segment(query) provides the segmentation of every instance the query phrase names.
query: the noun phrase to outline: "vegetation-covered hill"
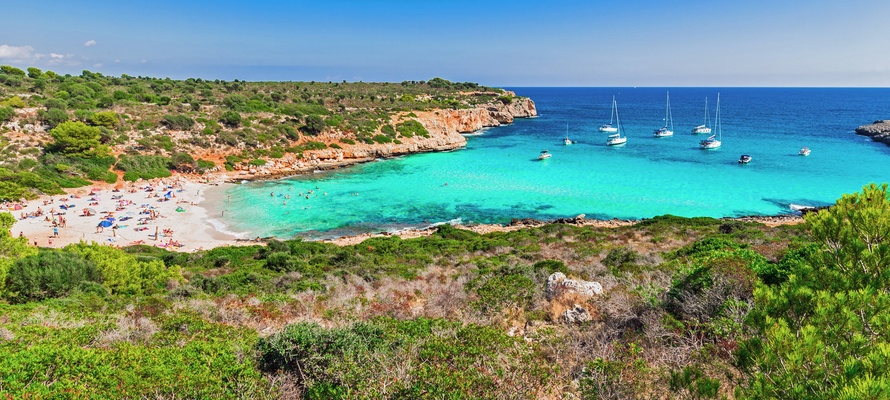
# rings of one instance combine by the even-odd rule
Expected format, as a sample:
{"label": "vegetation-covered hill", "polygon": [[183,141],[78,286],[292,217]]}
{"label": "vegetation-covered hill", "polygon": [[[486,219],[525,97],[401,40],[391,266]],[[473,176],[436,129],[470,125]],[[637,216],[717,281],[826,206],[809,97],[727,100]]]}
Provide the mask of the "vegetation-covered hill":
{"label": "vegetation-covered hill", "polygon": [[[477,234],[443,225],[433,236],[406,240],[395,237],[376,238],[348,247],[302,241],[270,242],[263,246],[227,247],[185,255],[147,246],[120,248],[78,244],[59,250],[36,249],[7,232],[13,217],[1,214],[0,245],[0,394],[15,398],[434,398],[648,398],[782,398],[839,399],[887,398],[890,381],[890,294],[890,195],[886,186],[871,186],[839,200],[834,207],[806,216],[806,224],[773,227],[739,221],[663,216],[621,228],[596,228],[557,224],[506,233]],[[576,282],[559,284],[559,273]]]}
{"label": "vegetation-covered hill", "polygon": [[[290,153],[300,157],[304,151],[332,148],[359,143],[374,144],[399,143],[406,138],[428,135],[413,113],[427,110],[467,108],[494,102],[508,104],[514,100],[511,93],[470,83],[454,83],[437,77],[428,81],[393,83],[208,81],[200,79],[177,80],[127,76],[113,77],[87,71],[78,76],[62,75],[34,68],[25,70],[2,65],[0,72],[0,199],[15,199],[42,194],[59,193],[62,188],[87,185],[90,181],[108,181],[169,176],[171,170],[186,172],[264,164]],[[337,132],[334,138],[318,139],[323,132]]]}

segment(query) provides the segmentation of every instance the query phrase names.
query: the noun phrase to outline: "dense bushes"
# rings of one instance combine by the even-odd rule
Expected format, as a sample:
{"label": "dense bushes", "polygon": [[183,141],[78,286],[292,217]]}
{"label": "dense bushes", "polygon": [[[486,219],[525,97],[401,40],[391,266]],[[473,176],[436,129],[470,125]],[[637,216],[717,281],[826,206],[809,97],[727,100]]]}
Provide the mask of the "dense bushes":
{"label": "dense bushes", "polygon": [[409,120],[397,124],[396,129],[401,136],[408,137],[412,137],[415,135],[421,136],[426,138],[430,138],[429,132],[424,128],[422,124],[415,120]]}
{"label": "dense bushes", "polygon": [[135,181],[139,179],[151,179],[161,177],[170,177],[171,159],[161,156],[135,155],[121,155],[114,169],[116,169],[124,172],[123,180],[131,181]]}
{"label": "dense bushes", "polygon": [[355,323],[343,328],[325,329],[314,323],[301,323],[289,326],[277,334],[260,340],[256,347],[260,369],[269,372],[281,371],[293,376],[303,397],[311,399],[392,397],[397,398],[489,398],[495,395],[512,398],[535,398],[534,392],[546,383],[553,369],[531,345],[493,328],[450,321],[423,319],[401,321],[388,319]]}
{"label": "dense bushes", "polygon": [[101,276],[95,264],[71,253],[52,251],[40,251],[38,254],[22,258],[14,263],[8,273],[6,285],[6,298],[11,302],[20,303],[67,296],[82,285],[90,282],[97,283],[101,282]]}
{"label": "dense bushes", "polygon": [[173,115],[168,115],[164,116],[163,123],[168,127],[172,129],[179,130],[189,130],[195,125],[195,121],[187,115],[183,114],[177,114]]}

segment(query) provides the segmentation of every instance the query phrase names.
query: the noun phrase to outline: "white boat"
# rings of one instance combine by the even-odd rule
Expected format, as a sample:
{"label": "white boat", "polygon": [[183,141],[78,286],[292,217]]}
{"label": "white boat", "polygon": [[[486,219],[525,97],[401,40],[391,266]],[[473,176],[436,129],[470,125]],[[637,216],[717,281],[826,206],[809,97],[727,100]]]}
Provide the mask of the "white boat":
{"label": "white boat", "polygon": [[799,155],[804,156],[809,156],[811,152],[811,150],[807,147],[802,147],[799,152]]}
{"label": "white boat", "polygon": [[740,159],[738,161],[739,164],[745,164],[749,163],[752,159],[753,158],[749,155],[741,155]]}
{"label": "white boat", "polygon": [[703,149],[715,149],[720,147],[722,143],[722,131],[720,123],[719,110],[719,92],[717,98],[717,103],[715,115],[715,127],[718,133],[717,135],[712,135],[708,139],[700,141],[700,147]]}
{"label": "white boat", "polygon": [[705,107],[705,117],[704,124],[696,127],[692,129],[692,134],[710,134],[712,130],[709,126],[710,124],[709,112],[708,107],[707,98],[706,96]]}
{"label": "white boat", "polygon": [[622,136],[620,121],[618,114],[617,104],[613,97],[613,106],[615,113],[615,120],[617,125],[616,130],[618,133],[610,135],[607,139],[607,145],[613,146],[624,145],[627,140],[626,135]]}
{"label": "white boat", "polygon": [[619,145],[623,145],[626,143],[627,139],[626,137],[623,137],[619,134],[613,134],[608,137],[607,141],[607,145],[614,146]]}
{"label": "white boat", "polygon": [[616,118],[617,110],[617,106],[614,95],[613,97],[612,106],[612,110],[610,118],[610,124],[604,124],[599,127],[599,132],[610,132],[608,133],[618,132],[618,127],[612,125]]}
{"label": "white boat", "polygon": [[568,123],[566,126],[566,136],[564,140],[564,145],[569,145],[574,144],[574,141],[570,140],[568,136]]}
{"label": "white boat", "polygon": [[[674,132],[673,131],[672,116],[670,110],[669,91],[667,95],[666,105],[665,124],[662,128],[657,129],[653,132],[655,137],[665,137],[672,136]],[[670,125],[670,129],[668,128]]]}
{"label": "white boat", "polygon": [[538,157],[539,160],[543,160],[548,159],[553,156],[547,151],[549,150],[542,150]]}

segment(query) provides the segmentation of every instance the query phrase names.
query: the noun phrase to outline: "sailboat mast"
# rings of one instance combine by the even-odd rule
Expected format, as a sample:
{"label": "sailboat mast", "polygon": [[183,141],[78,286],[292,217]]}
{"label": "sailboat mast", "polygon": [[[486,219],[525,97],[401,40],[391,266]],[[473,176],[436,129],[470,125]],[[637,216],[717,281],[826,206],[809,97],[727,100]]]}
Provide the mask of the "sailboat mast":
{"label": "sailboat mast", "polygon": [[613,94],[612,111],[610,115],[610,126],[613,122],[615,117],[616,111],[616,106],[615,97]]}
{"label": "sailboat mast", "polygon": [[708,104],[708,99],[706,96],[705,109],[705,126],[708,127],[710,126],[710,122]]}
{"label": "sailboat mast", "polygon": [[717,97],[717,102],[715,116],[715,125],[718,131],[718,140],[722,140],[722,128],[720,123],[719,110],[719,106],[720,98],[719,91]]}
{"label": "sailboat mast", "polygon": [[670,129],[673,130],[672,117],[670,110],[669,91],[667,92],[666,105],[665,127],[670,126]]}

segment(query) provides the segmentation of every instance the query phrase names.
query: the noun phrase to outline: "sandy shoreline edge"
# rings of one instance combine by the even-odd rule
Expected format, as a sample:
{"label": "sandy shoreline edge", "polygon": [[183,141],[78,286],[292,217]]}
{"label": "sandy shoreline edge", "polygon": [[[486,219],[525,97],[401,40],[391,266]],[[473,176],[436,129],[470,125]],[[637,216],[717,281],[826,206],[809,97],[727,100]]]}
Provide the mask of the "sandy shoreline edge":
{"label": "sandy shoreline edge", "polygon": [[[188,177],[181,176],[159,180],[111,185],[97,185],[69,190],[67,195],[47,196],[20,204],[21,210],[11,204],[9,211],[17,219],[11,234],[27,237],[29,242],[41,247],[61,248],[69,244],[81,242],[120,246],[139,244],[154,245],[176,251],[198,251],[222,246],[254,244],[249,232],[230,232],[222,219],[225,208],[225,192],[236,184],[227,182],[223,176],[211,181],[198,182]],[[634,225],[642,220],[594,220],[575,217],[553,221],[519,220],[509,225],[489,224],[456,225],[456,227],[482,234],[493,232],[504,232],[556,223],[609,228]],[[407,229],[396,232],[368,233],[319,241],[345,246],[356,244],[370,238],[395,236],[410,238],[430,235],[436,231],[436,225],[424,228]],[[724,219],[757,222],[772,226],[801,223],[804,219],[798,215],[728,218]],[[97,227],[109,214],[115,219],[111,226],[106,228]],[[83,216],[83,209],[93,209],[95,215]],[[22,215],[37,214],[39,209],[43,215],[21,219]],[[60,223],[64,217],[66,225],[62,227]],[[157,218],[150,219],[152,212]]]}

